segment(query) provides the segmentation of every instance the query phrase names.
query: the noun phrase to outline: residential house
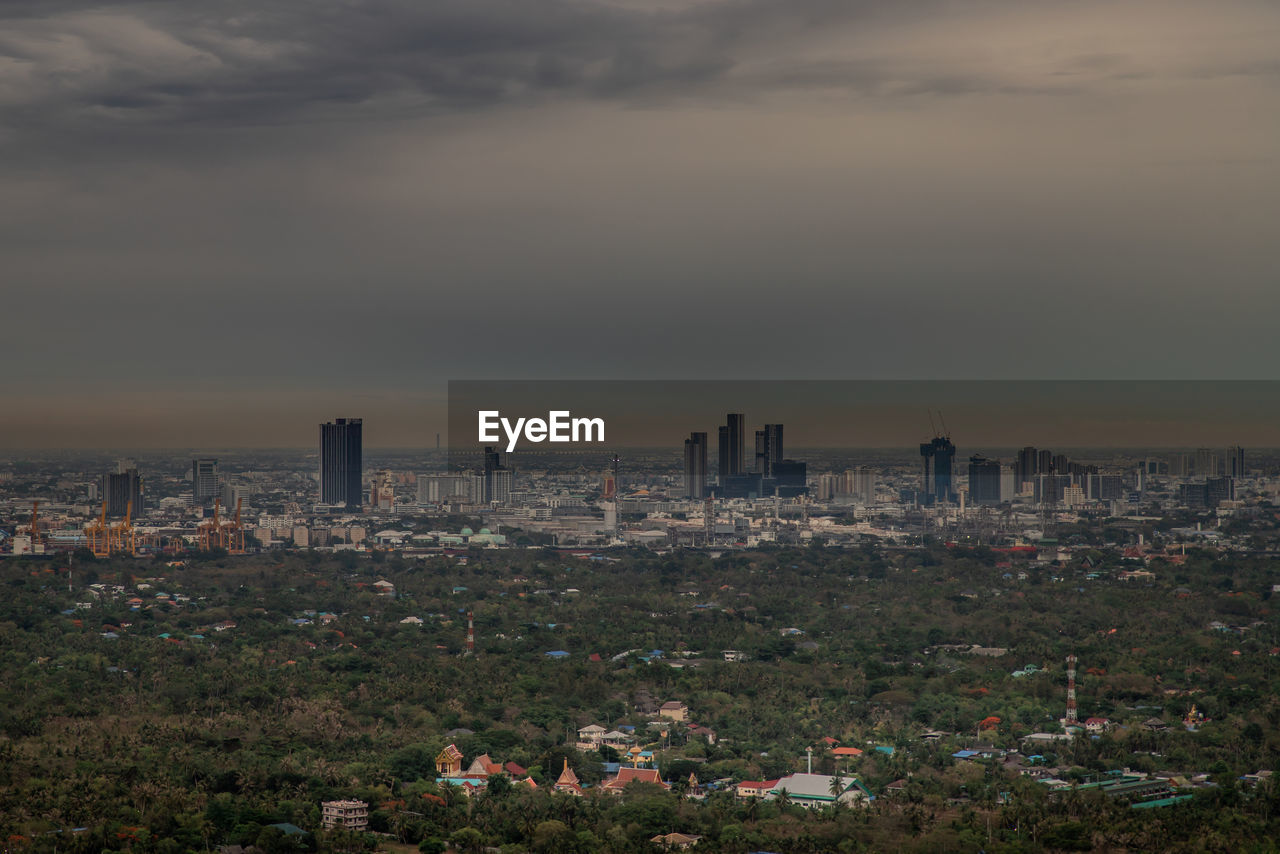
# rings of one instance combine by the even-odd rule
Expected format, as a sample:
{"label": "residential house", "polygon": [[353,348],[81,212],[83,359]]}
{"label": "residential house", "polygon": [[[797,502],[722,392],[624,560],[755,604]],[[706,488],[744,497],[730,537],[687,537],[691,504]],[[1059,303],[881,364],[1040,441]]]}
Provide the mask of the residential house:
{"label": "residential house", "polygon": [[368,802],[353,800],[340,800],[322,802],[322,824],[326,828],[342,827],[349,830],[362,831],[368,828]]}
{"label": "residential house", "polygon": [[687,706],[681,702],[677,701],[669,701],[661,705],[658,712],[659,717],[671,720],[675,722],[682,723],[688,721],[689,717],[689,710]]}
{"label": "residential house", "polygon": [[776,785],[779,780],[758,781],[743,781],[738,783],[735,788],[736,797],[743,798],[762,797]]}
{"label": "residential house", "polygon": [[577,749],[585,751],[591,751],[598,750],[603,741],[603,737],[606,731],[605,728],[597,724],[591,724],[578,730],[578,736]]}
{"label": "residential house", "polygon": [[1087,732],[1093,734],[1102,733],[1111,730],[1111,722],[1106,717],[1088,717],[1083,723]]}
{"label": "residential house", "polygon": [[693,835],[674,832],[666,834],[661,834],[651,838],[651,842],[660,845],[669,850],[681,850],[688,849],[696,845],[702,837],[698,835]]}

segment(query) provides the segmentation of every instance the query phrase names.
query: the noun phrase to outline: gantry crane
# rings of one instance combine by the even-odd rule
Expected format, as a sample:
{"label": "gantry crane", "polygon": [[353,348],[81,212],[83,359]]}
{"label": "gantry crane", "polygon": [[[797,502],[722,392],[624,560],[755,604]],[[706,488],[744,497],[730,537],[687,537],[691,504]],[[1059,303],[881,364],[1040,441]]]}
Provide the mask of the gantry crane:
{"label": "gantry crane", "polygon": [[198,541],[200,550],[208,551],[218,546],[218,533],[220,526],[219,517],[220,499],[215,499],[213,516],[211,520],[207,520],[198,524]]}
{"label": "gantry crane", "polygon": [[85,528],[86,541],[88,547],[95,557],[107,557],[110,553],[110,546],[108,529],[106,523],[107,501],[102,501],[101,516]]}
{"label": "gantry crane", "polygon": [[120,523],[113,524],[108,530],[108,549],[110,553],[124,553],[130,556],[136,556],[136,533],[131,521],[133,503],[131,499],[126,506],[126,512],[124,520]]}
{"label": "gantry crane", "polygon": [[224,546],[230,554],[241,555],[245,553],[245,539],[241,516],[242,497],[237,496],[234,519],[227,527],[224,538]]}

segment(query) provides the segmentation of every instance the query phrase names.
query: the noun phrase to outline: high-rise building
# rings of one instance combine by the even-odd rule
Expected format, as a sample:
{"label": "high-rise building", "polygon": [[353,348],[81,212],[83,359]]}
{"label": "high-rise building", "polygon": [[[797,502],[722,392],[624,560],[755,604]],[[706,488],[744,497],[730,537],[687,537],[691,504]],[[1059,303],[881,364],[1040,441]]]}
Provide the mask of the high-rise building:
{"label": "high-rise building", "polygon": [[199,506],[206,504],[219,496],[220,488],[220,483],[217,459],[193,459],[192,464],[192,476],[193,504]]}
{"label": "high-rise building", "polygon": [[117,466],[117,472],[103,474],[101,495],[107,504],[107,516],[122,517],[131,510],[134,517],[139,516],[144,508],[143,480],[131,462],[121,461]]}
{"label": "high-rise building", "polygon": [[1196,450],[1194,466],[1194,475],[1198,478],[1213,478],[1219,475],[1219,466],[1221,461],[1217,454],[1210,448],[1200,448]]}
{"label": "high-rise building", "polygon": [[321,441],[320,499],[322,503],[332,505],[344,505],[349,509],[358,510],[361,506],[363,492],[362,465],[362,418],[339,418],[320,425]]}
{"label": "high-rise building", "polygon": [[773,464],[774,475],[773,479],[777,496],[784,498],[795,497],[807,493],[807,462],[785,459],[777,461]]}
{"label": "high-rise building", "polygon": [[853,498],[857,503],[870,504],[875,503],[876,477],[876,470],[865,466],[859,466],[847,470],[840,476],[836,491],[836,495]]}
{"label": "high-rise building", "polygon": [[706,432],[691,432],[690,437],[684,441],[685,496],[692,499],[701,499],[707,496],[707,481],[708,451],[707,442],[708,436]]}
{"label": "high-rise building", "polygon": [[727,422],[718,432],[719,444],[718,453],[720,466],[718,473],[720,478],[744,474],[745,415],[741,413],[728,413]]}
{"label": "high-rise building", "polygon": [[1053,466],[1053,461],[1054,457],[1051,451],[1046,449],[1038,451],[1037,455],[1036,474],[1039,475],[1054,473]]}
{"label": "high-rise building", "polygon": [[1038,453],[1036,447],[1028,446],[1019,451],[1014,466],[1014,479],[1020,491],[1021,484],[1031,482],[1038,471],[1037,465],[1038,459]]}
{"label": "high-rise building", "polygon": [[757,452],[762,467],[758,466],[758,470],[765,478],[774,476],[774,465],[785,458],[783,442],[783,424],[765,424],[763,431],[757,431],[757,442],[759,446]]}
{"label": "high-rise building", "polygon": [[380,511],[389,512],[395,510],[395,501],[394,478],[390,470],[383,469],[376,472],[370,485],[369,503],[374,511]]}
{"label": "high-rise building", "polygon": [[1245,453],[1243,448],[1238,446],[1232,446],[1226,449],[1224,461],[1225,464],[1222,473],[1227,476],[1237,479],[1242,479],[1245,475]]}
{"label": "high-rise building", "polygon": [[484,449],[483,493],[480,497],[480,502],[488,504],[496,503],[505,504],[509,500],[512,481],[512,472],[501,464],[500,453],[495,447],[489,446]]}
{"label": "high-rise building", "polygon": [[1228,476],[1205,479],[1205,507],[1215,508],[1222,502],[1235,500],[1236,496],[1234,479]]}
{"label": "high-rise building", "polygon": [[419,504],[444,503],[468,503],[472,501],[471,476],[456,474],[420,474],[417,480],[417,498]]}
{"label": "high-rise building", "polygon": [[935,501],[955,501],[955,494],[953,484],[953,462],[956,450],[954,444],[946,437],[935,437],[932,441],[920,444],[920,453],[923,460],[923,491]]}
{"label": "high-rise building", "polygon": [[969,499],[973,504],[986,505],[1000,504],[1001,499],[1001,486],[1002,466],[998,460],[989,459],[982,455],[973,455],[969,462]]}

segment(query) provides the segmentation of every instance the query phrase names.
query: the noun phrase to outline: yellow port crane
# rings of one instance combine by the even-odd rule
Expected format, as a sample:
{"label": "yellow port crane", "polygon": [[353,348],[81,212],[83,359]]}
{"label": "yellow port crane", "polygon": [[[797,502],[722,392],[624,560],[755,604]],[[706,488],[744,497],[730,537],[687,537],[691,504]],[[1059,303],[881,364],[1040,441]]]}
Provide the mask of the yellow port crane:
{"label": "yellow port crane", "polygon": [[113,553],[124,553],[130,556],[136,556],[136,533],[131,521],[133,503],[130,499],[126,506],[126,513],[123,522],[114,524],[108,529],[108,552]]}
{"label": "yellow port crane", "polygon": [[242,556],[245,552],[245,538],[241,515],[242,498],[237,496],[234,518],[225,533],[225,547],[230,554]]}
{"label": "yellow port crane", "polygon": [[110,553],[110,539],[106,521],[107,502],[103,500],[100,517],[84,528],[88,547],[95,557],[107,557]]}

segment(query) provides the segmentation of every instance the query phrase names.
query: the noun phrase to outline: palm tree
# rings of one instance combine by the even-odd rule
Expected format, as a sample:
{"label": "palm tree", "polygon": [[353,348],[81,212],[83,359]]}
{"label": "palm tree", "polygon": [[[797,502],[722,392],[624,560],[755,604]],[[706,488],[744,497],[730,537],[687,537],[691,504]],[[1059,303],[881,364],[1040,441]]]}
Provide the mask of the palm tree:
{"label": "palm tree", "polygon": [[847,787],[844,780],[843,776],[838,773],[831,778],[829,786],[829,793],[836,799],[836,803],[839,804],[839,797],[843,794]]}

